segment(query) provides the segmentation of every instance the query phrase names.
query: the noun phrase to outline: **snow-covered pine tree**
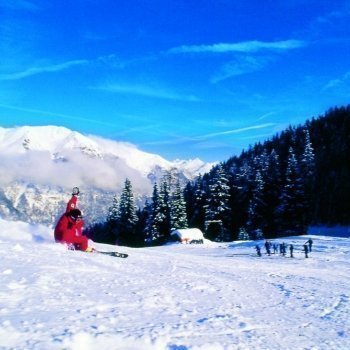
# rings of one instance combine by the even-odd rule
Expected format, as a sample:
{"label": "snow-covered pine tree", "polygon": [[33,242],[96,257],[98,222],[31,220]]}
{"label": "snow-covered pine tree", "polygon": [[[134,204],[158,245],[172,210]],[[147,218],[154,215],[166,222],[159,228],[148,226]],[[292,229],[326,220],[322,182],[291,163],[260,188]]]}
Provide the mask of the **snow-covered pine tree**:
{"label": "snow-covered pine tree", "polygon": [[279,226],[282,234],[286,235],[297,234],[303,234],[306,232],[305,217],[305,202],[304,183],[301,175],[300,168],[292,147],[290,147],[289,152],[285,184],[281,194],[281,204],[278,209],[279,215]]}
{"label": "snow-covered pine tree", "polygon": [[280,205],[280,199],[282,188],[282,179],[280,165],[279,156],[275,150],[273,149],[269,155],[269,158],[267,171],[264,177],[265,180],[264,185],[264,200],[266,204],[266,209],[264,214],[266,223],[264,231],[264,235],[267,237],[277,237],[277,227],[276,223],[277,217],[276,218],[277,209]]}
{"label": "snow-covered pine tree", "polygon": [[308,182],[314,176],[315,168],[315,156],[313,147],[311,142],[310,135],[308,129],[304,129],[305,138],[304,147],[304,151],[303,153],[301,163],[302,161],[302,167],[303,175],[307,178]]}
{"label": "snow-covered pine tree", "polygon": [[253,179],[253,170],[250,164],[246,158],[239,167],[235,168],[231,167],[231,171],[230,186],[231,187],[230,192],[231,199],[230,200],[230,208],[232,214],[230,218],[233,231],[238,235],[239,229],[246,225],[247,220],[248,216],[248,211],[249,203],[251,196],[251,191]]}
{"label": "snow-covered pine tree", "polygon": [[264,188],[265,184],[262,175],[259,169],[256,173],[255,180],[253,184],[252,197],[249,204],[248,213],[247,227],[249,234],[252,238],[257,239],[257,231],[262,231],[263,233],[266,224],[265,222],[265,218],[266,204],[264,200]]}
{"label": "snow-covered pine tree", "polygon": [[165,180],[162,185],[162,192],[158,189],[158,185],[155,183],[153,188],[152,201],[150,213],[149,217],[147,221],[145,232],[146,239],[146,243],[150,245],[154,245],[161,244],[165,243],[170,237],[170,215],[169,198],[168,186]]}
{"label": "snow-covered pine tree", "polygon": [[157,244],[158,241],[160,237],[160,230],[158,221],[159,211],[159,195],[157,183],[155,183],[153,187],[152,201],[149,205],[149,208],[147,208],[149,215],[146,223],[145,232],[145,240],[146,244],[150,245]]}
{"label": "snow-covered pine tree", "polygon": [[182,189],[181,189],[179,180],[175,183],[175,188],[172,194],[171,199],[170,208],[171,206],[171,228],[174,229],[183,229],[188,227],[187,215],[186,212],[186,205]]}
{"label": "snow-covered pine tree", "polygon": [[142,211],[143,212],[144,220],[144,226],[142,230],[144,238],[144,242],[146,245],[150,245],[153,243],[152,239],[151,230],[152,232],[153,214],[153,202],[151,201],[146,200],[145,204]]}
{"label": "snow-covered pine tree", "polygon": [[250,240],[250,236],[247,231],[244,227],[242,227],[239,229],[238,238],[236,239],[241,240]]}
{"label": "snow-covered pine tree", "polygon": [[229,217],[231,213],[229,205],[230,195],[229,179],[223,168],[222,164],[219,164],[215,170],[213,176],[210,181],[209,188],[209,192],[205,206],[206,212],[205,221],[206,219],[206,234],[209,239],[219,241],[231,240],[231,236],[228,230]]}
{"label": "snow-covered pine tree", "polygon": [[132,189],[132,185],[129,179],[126,179],[122,193],[120,198],[119,207],[120,216],[119,219],[119,230],[118,243],[123,245],[134,246],[138,240],[136,234],[135,230],[138,218],[136,212],[136,208]]}
{"label": "snow-covered pine tree", "polygon": [[160,239],[163,244],[170,239],[171,222],[170,203],[170,178],[168,173],[162,177],[159,192],[159,213],[158,217],[159,219]]}
{"label": "snow-covered pine tree", "polygon": [[108,212],[107,217],[107,222],[116,221],[118,221],[120,217],[119,199],[117,195],[116,194],[113,198],[113,201],[111,207],[110,206]]}
{"label": "snow-covered pine tree", "polygon": [[151,205],[148,199],[145,199],[145,203],[144,203],[143,207],[139,208],[136,212],[138,219],[136,226],[136,234],[138,238],[139,242],[138,247],[144,247],[147,241],[146,238],[147,238],[146,234],[147,234],[146,228],[151,214]]}
{"label": "snow-covered pine tree", "polygon": [[119,225],[120,213],[119,198],[116,194],[113,198],[112,204],[108,211],[107,217],[106,222],[107,220],[106,227],[106,235],[111,235],[111,239],[114,243],[117,241],[119,234]]}
{"label": "snow-covered pine tree", "polygon": [[315,180],[314,182],[315,166],[315,159],[314,150],[311,142],[310,135],[308,129],[304,129],[305,139],[304,147],[304,151],[302,155],[301,163],[302,175],[304,180],[305,198],[305,216],[306,224],[310,223],[312,217],[311,208],[312,199],[314,192],[313,192]]}
{"label": "snow-covered pine tree", "polygon": [[269,166],[270,159],[267,152],[265,148],[264,148],[262,152],[257,156],[254,157],[253,162],[255,170],[256,172],[258,169],[264,178],[268,170]]}
{"label": "snow-covered pine tree", "polygon": [[193,213],[189,218],[189,223],[190,227],[195,227],[201,229],[203,232],[205,228],[205,210],[206,196],[204,188],[203,176],[202,178],[201,174],[197,179],[194,188],[192,208],[187,211]]}

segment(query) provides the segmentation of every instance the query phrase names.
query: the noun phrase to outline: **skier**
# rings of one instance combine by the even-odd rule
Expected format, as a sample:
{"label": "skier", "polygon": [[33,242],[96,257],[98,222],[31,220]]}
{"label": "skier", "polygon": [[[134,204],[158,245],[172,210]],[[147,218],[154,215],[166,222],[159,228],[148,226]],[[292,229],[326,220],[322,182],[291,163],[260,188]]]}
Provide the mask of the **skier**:
{"label": "skier", "polygon": [[294,257],[293,254],[294,247],[293,244],[290,244],[289,251],[290,249],[290,257],[293,258]]}
{"label": "skier", "polygon": [[256,245],[255,250],[256,248],[257,254],[260,258],[261,256],[261,250],[259,245]]}
{"label": "skier", "polygon": [[286,246],[285,242],[282,242],[280,245],[280,255],[281,253],[284,257],[286,254]]}
{"label": "skier", "polygon": [[279,254],[282,255],[283,253],[283,245],[281,242],[279,245]]}
{"label": "skier", "polygon": [[308,246],[306,242],[303,246],[305,254],[305,258],[308,258]]}
{"label": "skier", "polygon": [[88,252],[92,252],[94,248],[88,247],[88,238],[82,235],[82,230],[83,224],[81,212],[79,209],[73,209],[68,213],[64,213],[59,220],[55,228],[54,233],[55,241],[59,243],[65,243],[71,246],[75,249],[84,251]]}
{"label": "skier", "polygon": [[275,243],[273,243],[273,250],[274,254],[276,254],[278,249],[277,246],[277,244]]}
{"label": "skier", "polygon": [[308,244],[309,246],[309,252],[313,251],[312,250],[313,239],[312,241],[311,237],[305,244]]}
{"label": "skier", "polygon": [[271,252],[270,250],[271,244],[267,239],[265,242],[265,246],[266,252],[270,257]]}

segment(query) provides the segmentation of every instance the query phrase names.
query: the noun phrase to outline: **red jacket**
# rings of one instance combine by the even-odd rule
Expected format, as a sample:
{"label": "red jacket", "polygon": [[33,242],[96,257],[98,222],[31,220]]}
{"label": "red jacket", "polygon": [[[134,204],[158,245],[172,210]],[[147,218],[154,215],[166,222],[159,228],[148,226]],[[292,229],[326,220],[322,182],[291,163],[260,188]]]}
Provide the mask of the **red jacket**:
{"label": "red jacket", "polygon": [[88,238],[82,235],[82,227],[83,225],[82,220],[77,222],[73,220],[71,216],[67,213],[62,215],[57,224],[54,231],[54,235],[56,242],[72,244],[76,247],[74,248],[85,251],[88,246]]}
{"label": "red jacket", "polygon": [[[77,203],[78,199],[77,195],[72,195],[72,196],[68,203],[67,202],[66,213],[68,213],[73,209],[77,209]],[[81,231],[84,224],[83,220],[81,220],[77,223],[78,227],[80,224],[80,229]]]}
{"label": "red jacket", "polygon": [[68,213],[73,209],[77,209],[77,203],[78,197],[76,195],[72,195],[72,196],[68,203],[67,202],[66,213]]}

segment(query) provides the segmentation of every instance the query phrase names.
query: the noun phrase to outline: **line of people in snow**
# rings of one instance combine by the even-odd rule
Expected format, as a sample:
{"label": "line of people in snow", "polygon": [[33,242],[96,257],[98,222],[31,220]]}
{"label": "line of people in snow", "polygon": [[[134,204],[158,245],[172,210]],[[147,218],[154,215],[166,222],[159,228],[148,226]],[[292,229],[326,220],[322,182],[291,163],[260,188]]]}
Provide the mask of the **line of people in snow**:
{"label": "line of people in snow", "polygon": [[[265,250],[266,250],[266,254],[270,256],[273,250],[273,254],[277,254],[279,250],[280,255],[286,256],[287,246],[284,242],[277,244],[279,243],[272,243],[268,240],[266,240],[264,244]],[[313,240],[310,238],[304,243],[303,247],[304,255],[305,253],[305,258],[308,258],[308,254],[312,251]],[[289,250],[291,259],[292,258],[294,257],[294,246],[293,244],[289,244]],[[255,247],[258,256],[261,257],[262,255],[260,246],[257,244]]]}
{"label": "line of people in snow", "polygon": [[69,249],[86,251],[87,252],[92,252],[94,249],[88,246],[88,238],[83,235],[83,229],[84,223],[82,214],[81,210],[77,208],[78,197],[80,192],[78,187],[74,187],[72,193],[72,198],[68,201],[65,213],[61,216],[57,223],[55,227],[54,234],[55,242],[60,243],[67,244]]}

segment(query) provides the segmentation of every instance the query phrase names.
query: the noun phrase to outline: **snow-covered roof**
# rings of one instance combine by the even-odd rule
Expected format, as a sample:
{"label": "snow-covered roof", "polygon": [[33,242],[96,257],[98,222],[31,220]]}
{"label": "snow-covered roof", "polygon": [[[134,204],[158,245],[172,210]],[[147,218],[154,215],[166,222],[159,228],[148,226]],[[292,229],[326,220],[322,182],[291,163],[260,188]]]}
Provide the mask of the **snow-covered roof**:
{"label": "snow-covered roof", "polygon": [[190,239],[194,240],[199,239],[204,239],[203,234],[201,230],[197,228],[190,228],[188,229],[178,229],[171,232],[171,235],[176,235],[181,239]]}

